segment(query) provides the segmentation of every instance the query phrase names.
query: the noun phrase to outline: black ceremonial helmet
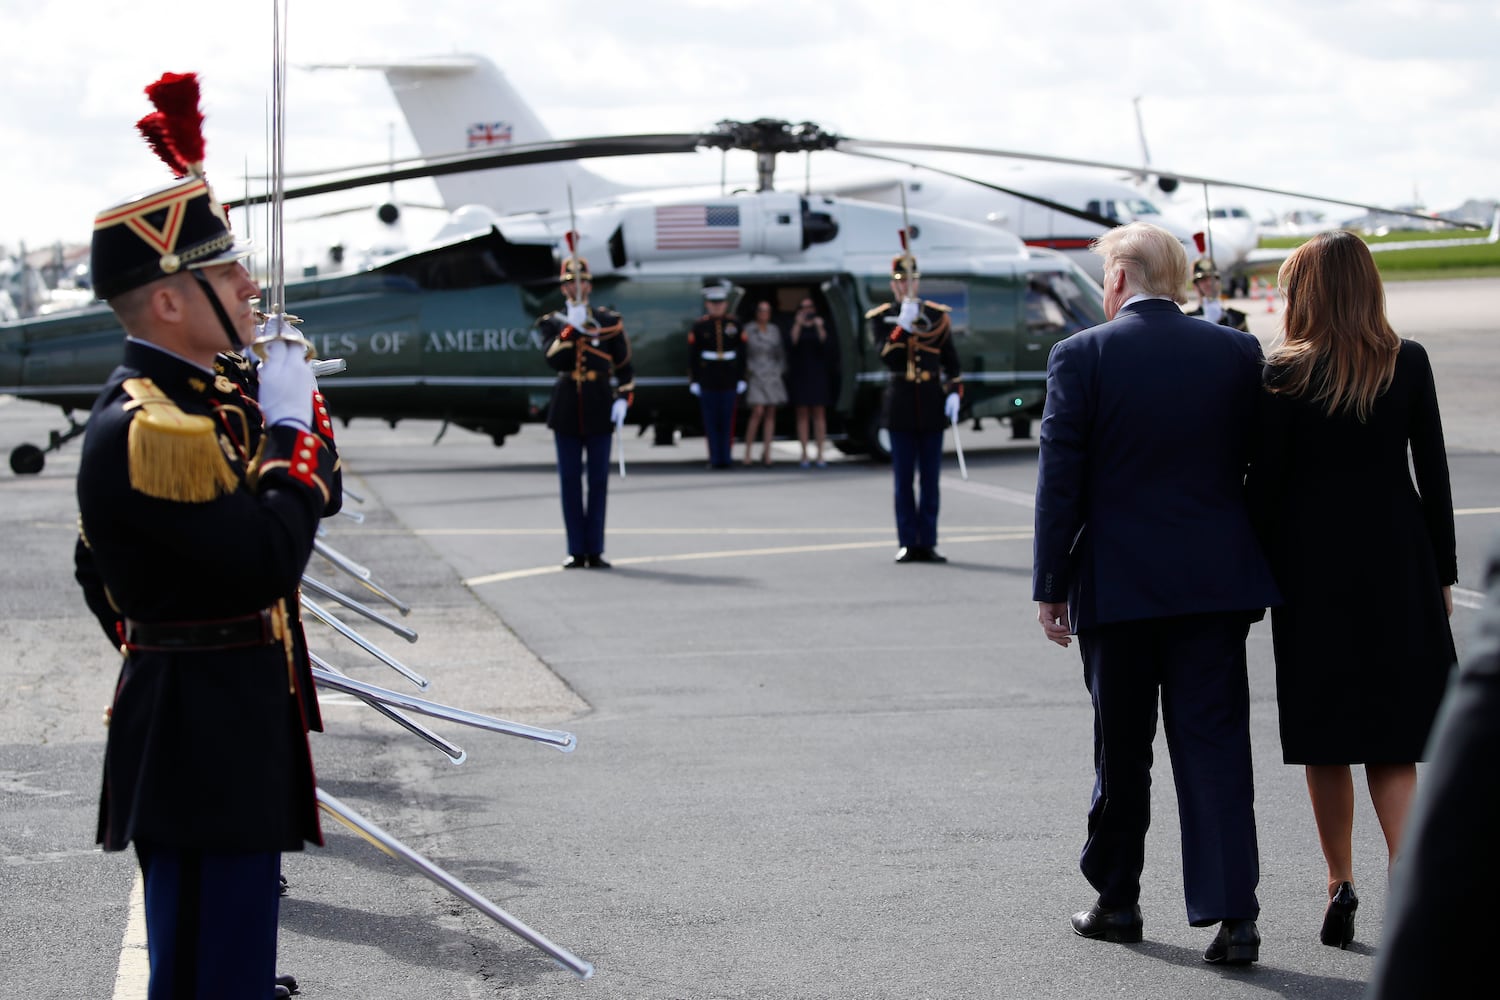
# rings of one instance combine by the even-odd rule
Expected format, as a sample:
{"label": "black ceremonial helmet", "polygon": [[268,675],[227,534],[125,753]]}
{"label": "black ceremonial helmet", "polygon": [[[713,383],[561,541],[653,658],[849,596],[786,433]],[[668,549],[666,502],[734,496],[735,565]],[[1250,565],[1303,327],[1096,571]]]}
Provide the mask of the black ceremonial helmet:
{"label": "black ceremonial helmet", "polygon": [[178,272],[241,259],[254,250],[252,244],[236,240],[205,178],[190,176],[162,189],[132,198],[99,213],[95,219],[91,253],[92,282],[96,295],[104,300]]}
{"label": "black ceremonial helmet", "polygon": [[194,277],[211,304],[233,351],[241,350],[238,333],[201,268],[238,260],[252,252],[252,244],[235,241],[224,211],[205,180],[203,123],[197,74],[167,73],[144,89],[156,110],[135,123],[143,138],[179,179],[171,185],[133,198],[100,212],[95,219],[91,250],[92,283],[97,296],[105,300],[185,270]]}

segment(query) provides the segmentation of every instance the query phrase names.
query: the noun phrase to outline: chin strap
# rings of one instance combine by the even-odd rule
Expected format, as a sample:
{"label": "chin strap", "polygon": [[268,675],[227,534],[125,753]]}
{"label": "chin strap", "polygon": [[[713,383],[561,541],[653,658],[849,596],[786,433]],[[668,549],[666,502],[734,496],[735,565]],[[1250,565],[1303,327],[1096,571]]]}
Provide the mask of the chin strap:
{"label": "chin strap", "polygon": [[214,289],[201,269],[191,268],[189,272],[198,284],[202,288],[219,320],[229,342],[231,352],[237,352],[242,351],[244,346],[240,341],[233,324]]}

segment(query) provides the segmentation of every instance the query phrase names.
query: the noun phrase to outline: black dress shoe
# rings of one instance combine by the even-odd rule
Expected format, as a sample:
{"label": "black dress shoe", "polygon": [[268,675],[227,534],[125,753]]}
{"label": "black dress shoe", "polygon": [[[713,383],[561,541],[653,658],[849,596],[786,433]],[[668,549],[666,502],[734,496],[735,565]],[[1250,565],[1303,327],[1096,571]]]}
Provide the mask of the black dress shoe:
{"label": "black dress shoe", "polygon": [[1116,943],[1137,943],[1143,939],[1143,919],[1138,904],[1127,908],[1107,909],[1096,903],[1089,909],[1072,915],[1071,923],[1075,933],[1082,937]]}
{"label": "black dress shoe", "polygon": [[948,559],[934,547],[926,547],[924,550],[924,557],[923,561],[934,563],[947,563]]}
{"label": "black dress shoe", "polygon": [[595,554],[586,556],[586,564],[588,568],[604,569],[609,569],[613,567],[609,562],[603,559],[602,555]]}
{"label": "black dress shoe", "polygon": [[1223,920],[1216,936],[1204,953],[1204,961],[1213,964],[1245,965],[1258,961],[1260,937],[1254,920]]}
{"label": "black dress shoe", "polygon": [[286,896],[288,892],[288,881],[284,875],[279,875],[279,896]]}
{"label": "black dress shoe", "polygon": [[278,984],[273,986],[272,1000],[288,1000],[293,994],[283,986]]}
{"label": "black dress shoe", "polygon": [[287,974],[280,974],[275,977],[274,982],[275,986],[286,991],[286,996],[296,995],[300,993],[297,981],[294,976]]}
{"label": "black dress shoe", "polygon": [[898,549],[894,559],[895,563],[908,563],[921,561],[920,550],[915,547],[909,547],[903,546]]}
{"label": "black dress shoe", "polygon": [[1355,915],[1359,901],[1350,882],[1344,881],[1339,887],[1327,908],[1321,930],[1320,939],[1323,944],[1343,949],[1348,947],[1354,938]]}
{"label": "black dress shoe", "polygon": [[562,569],[570,569],[585,568],[587,565],[586,557],[582,556],[570,555],[567,560],[562,563]]}

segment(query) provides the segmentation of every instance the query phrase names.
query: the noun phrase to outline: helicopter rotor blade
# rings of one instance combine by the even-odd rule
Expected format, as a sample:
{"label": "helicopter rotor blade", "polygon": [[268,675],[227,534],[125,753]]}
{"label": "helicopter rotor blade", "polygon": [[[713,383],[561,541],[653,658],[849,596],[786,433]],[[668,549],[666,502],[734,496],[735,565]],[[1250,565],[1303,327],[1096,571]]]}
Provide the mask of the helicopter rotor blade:
{"label": "helicopter rotor blade", "polygon": [[1036,195],[1009,188],[963,174],[912,161],[877,153],[863,152],[838,147],[838,151],[848,155],[900,164],[950,177],[1013,196],[1063,214],[1096,224],[1108,229],[1121,225],[1119,220],[1070,206]]}
{"label": "helicopter rotor blade", "polygon": [[[349,177],[287,190],[281,196],[287,200],[400,181],[506,167],[603,157],[694,152],[699,148],[701,136],[695,133],[614,136],[554,141],[513,147],[503,152],[482,154],[442,163],[427,163],[417,166]],[[254,195],[235,201],[225,201],[225,208],[237,208],[264,203],[270,195]]]}
{"label": "helicopter rotor blade", "polygon": [[[836,148],[847,153],[868,150],[901,150],[986,156],[1121,171],[1137,177],[1142,171],[1140,166],[1027,152],[967,146],[860,139],[843,137]],[[1175,179],[1182,183],[1237,189],[1316,201],[1430,221],[1440,221],[1452,226],[1471,229],[1484,229],[1483,225],[1464,221],[1314,194],[1175,172],[1154,167],[1150,172]]]}

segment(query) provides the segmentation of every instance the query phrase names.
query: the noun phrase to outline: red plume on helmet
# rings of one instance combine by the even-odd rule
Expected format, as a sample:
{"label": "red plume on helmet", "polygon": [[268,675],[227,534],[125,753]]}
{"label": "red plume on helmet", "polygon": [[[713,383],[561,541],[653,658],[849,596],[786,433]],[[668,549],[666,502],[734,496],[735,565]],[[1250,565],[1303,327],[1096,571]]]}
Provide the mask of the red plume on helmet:
{"label": "red plume on helmet", "polygon": [[1202,255],[1206,253],[1206,248],[1205,233],[1201,231],[1193,233],[1193,239],[1199,254]]}
{"label": "red plume on helmet", "polygon": [[173,150],[167,135],[164,115],[160,112],[153,112],[140,119],[136,124],[137,129],[153,150],[173,172],[175,176],[180,178],[187,175],[188,169]]}
{"label": "red plume on helmet", "polygon": [[202,176],[205,145],[202,129],[204,117],[199,108],[200,91],[196,74],[165,73],[162,77],[145,88],[145,92],[161,116],[162,126],[167,142],[178,161],[196,176]]}

